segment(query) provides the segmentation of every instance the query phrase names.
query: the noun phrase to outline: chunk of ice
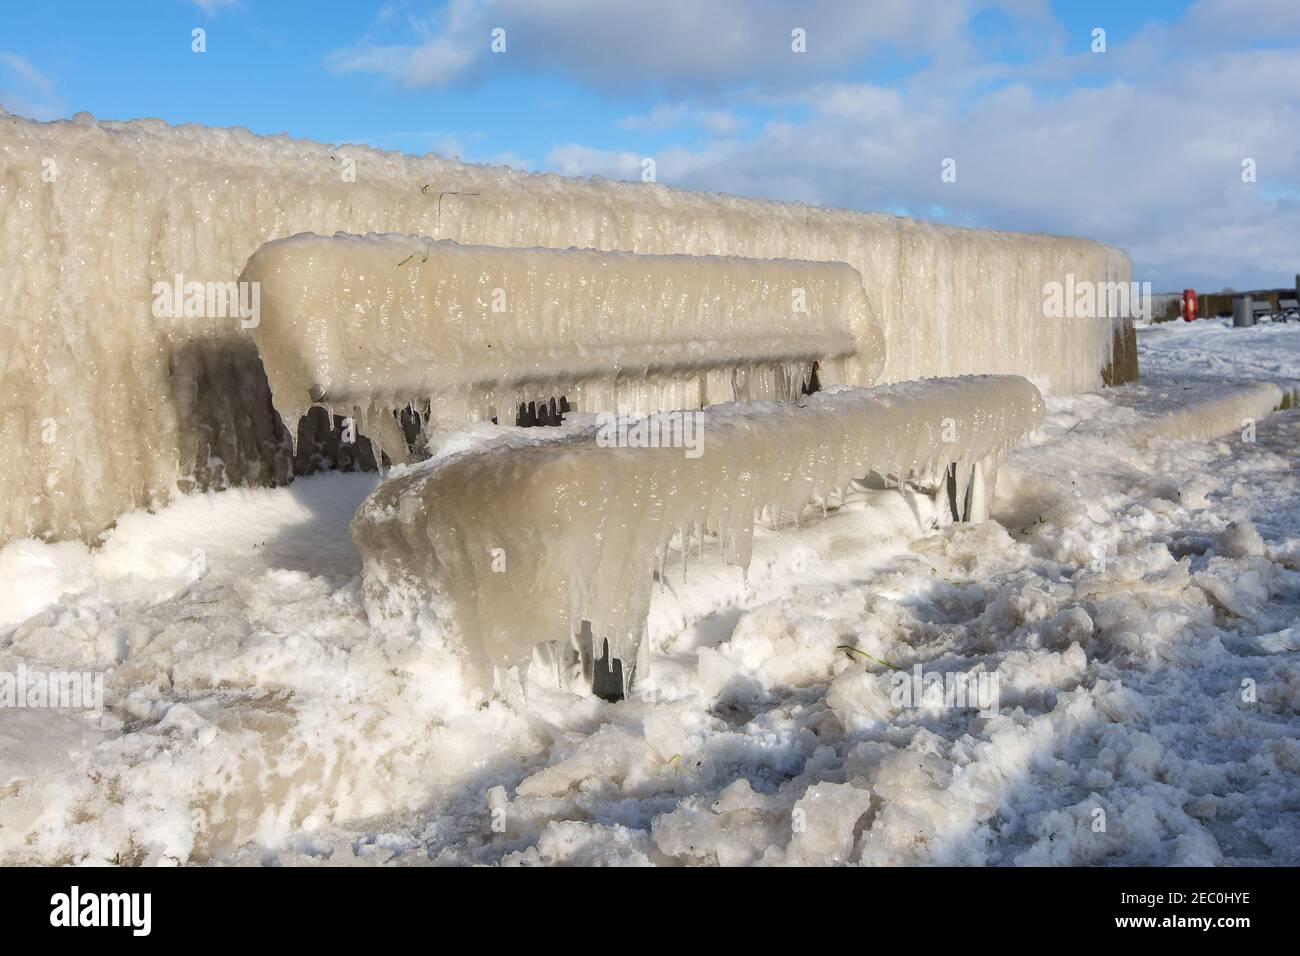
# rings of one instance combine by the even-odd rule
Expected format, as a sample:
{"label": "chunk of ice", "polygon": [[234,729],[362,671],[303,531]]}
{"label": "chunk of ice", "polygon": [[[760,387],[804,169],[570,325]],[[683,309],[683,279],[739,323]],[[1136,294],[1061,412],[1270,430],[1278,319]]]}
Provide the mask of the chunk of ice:
{"label": "chunk of ice", "polygon": [[0,344],[0,444],[23,450],[0,470],[0,542],[26,536],[93,538],[123,512],[166,499],[186,477],[202,488],[285,479],[288,450],[280,438],[256,351],[236,317],[208,314],[163,319],[153,315],[153,284],[183,278],[203,283],[233,283],[247,259],[265,242],[307,231],[425,235],[471,244],[847,262],[861,274],[889,347],[882,381],[988,372],[1024,374],[1059,393],[1097,388],[1114,340],[1110,321],[1043,317],[1045,283],[1067,279],[1128,282],[1132,268],[1125,253],[1088,240],[963,229],[874,214],[677,190],[655,184],[570,179],[374,150],[150,120],[40,123],[6,115],[0,123]]}
{"label": "chunk of ice", "polygon": [[[700,443],[693,447],[605,447],[594,428],[563,441],[471,451],[409,468],[378,487],[360,507],[350,529],[364,560],[363,594],[372,617],[418,613],[424,608],[455,622],[463,644],[486,681],[493,665],[517,664],[544,640],[571,644],[586,620],[598,642],[606,638],[628,681],[638,657],[656,570],[662,574],[674,538],[684,563],[692,542],[702,548],[707,540],[728,562],[747,568],[756,516],[799,518],[809,502],[843,492],[852,480],[872,471],[936,483],[948,463],[957,463],[959,475],[970,475],[974,462],[983,462],[991,486],[999,457],[1041,420],[1045,410],[1037,388],[1019,376],[978,376],[820,393],[800,403],[729,404],[690,414]],[[676,411],[648,418],[661,434],[684,434],[686,420]]]}
{"label": "chunk of ice", "polygon": [[1178,407],[1170,411],[1152,416],[1132,431],[1132,437],[1139,445],[1155,438],[1168,438],[1184,440],[1204,440],[1247,429],[1260,419],[1267,417],[1284,404],[1285,392],[1277,384],[1266,382],[1240,382],[1217,388],[1206,394],[1194,394],[1177,398]]}
{"label": "chunk of ice", "polygon": [[857,272],[845,263],[480,246],[398,235],[302,235],[265,244],[248,261],[240,282],[259,283],[261,310],[252,332],[269,378],[274,402],[287,423],[296,422],[313,400],[340,411],[360,408],[363,432],[374,408],[382,431],[395,409],[418,402],[445,426],[511,414],[519,404],[563,394],[578,408],[642,411],[693,407],[740,399],[796,398],[812,361],[823,362],[822,379],[843,380],[842,359],[858,354],[852,373],[873,383],[884,365],[884,344]]}

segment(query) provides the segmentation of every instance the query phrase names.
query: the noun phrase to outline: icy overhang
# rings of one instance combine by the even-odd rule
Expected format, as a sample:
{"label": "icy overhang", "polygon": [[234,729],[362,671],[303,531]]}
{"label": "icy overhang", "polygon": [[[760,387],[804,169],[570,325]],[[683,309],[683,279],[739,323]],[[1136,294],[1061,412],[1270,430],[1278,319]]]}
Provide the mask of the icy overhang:
{"label": "icy overhang", "polygon": [[433,412],[452,421],[485,418],[493,408],[512,415],[516,402],[566,393],[577,408],[679,408],[740,399],[795,398],[812,361],[823,362],[822,382],[842,381],[843,360],[855,354],[873,382],[884,364],[884,344],[856,269],[839,262],[475,246],[401,235],[339,235],[303,234],[266,243],[248,260],[240,281],[258,283],[260,307],[252,332],[267,373],[277,409],[290,424],[315,400],[344,409],[389,409],[432,399]]}
{"label": "icy overhang", "polygon": [[596,429],[558,442],[472,451],[407,469],[382,484],[360,507],[350,529],[364,560],[363,590],[368,610],[376,618],[431,610],[449,623],[482,673],[523,660],[540,641],[568,642],[586,620],[597,639],[608,639],[612,656],[630,664],[639,654],[656,568],[661,568],[674,538],[681,554],[708,541],[731,563],[747,568],[756,514],[798,519],[810,502],[824,502],[867,473],[934,480],[952,462],[963,480],[980,461],[991,485],[999,456],[1042,420],[1045,411],[1038,389],[1019,376],[972,376],[822,393],[799,402],[731,404],[694,413],[661,413],[612,443]]}

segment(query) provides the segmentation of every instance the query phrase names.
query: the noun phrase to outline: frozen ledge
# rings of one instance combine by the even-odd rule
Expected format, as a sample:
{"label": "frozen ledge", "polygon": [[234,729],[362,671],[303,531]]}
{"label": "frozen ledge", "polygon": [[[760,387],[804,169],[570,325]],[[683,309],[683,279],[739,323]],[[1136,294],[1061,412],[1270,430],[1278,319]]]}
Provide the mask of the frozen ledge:
{"label": "frozen ledge", "polygon": [[474,450],[403,470],[376,489],[360,507],[350,529],[364,561],[363,592],[371,619],[430,612],[454,630],[485,682],[495,667],[520,663],[541,641],[573,646],[586,621],[598,642],[606,640],[628,683],[641,646],[656,570],[662,573],[671,551],[684,565],[691,549],[716,548],[729,563],[748,568],[755,518],[799,520],[808,508],[842,496],[852,480],[870,473],[936,483],[951,463],[963,479],[982,461],[991,488],[999,458],[1044,418],[1039,390],[1019,376],[972,376],[830,391],[793,403],[734,403],[696,412],[663,412],[619,430],[613,418],[574,436],[546,444]]}
{"label": "frozen ledge", "polygon": [[1193,397],[1174,409],[1156,415],[1134,429],[1132,434],[1135,444],[1142,446],[1155,437],[1184,440],[1201,440],[1218,437],[1247,427],[1286,405],[1292,396],[1276,384],[1264,382],[1249,382],[1222,387],[1216,386],[1211,394]]}
{"label": "frozen ledge", "polygon": [[[689,408],[741,399],[779,400],[797,397],[814,361],[821,361],[823,384],[873,384],[884,363],[884,342],[857,270],[842,262],[481,246],[402,235],[339,235],[304,234],[266,243],[248,260],[240,280],[259,290],[259,313],[249,324],[266,370],[276,408],[291,426],[317,400],[348,416],[357,410],[363,432],[374,415],[377,435],[395,410],[407,405],[431,409],[445,427],[499,416],[512,421],[518,403],[566,395],[575,409],[625,408],[640,411]],[[870,380],[847,382],[846,358],[858,356],[853,368]]]}

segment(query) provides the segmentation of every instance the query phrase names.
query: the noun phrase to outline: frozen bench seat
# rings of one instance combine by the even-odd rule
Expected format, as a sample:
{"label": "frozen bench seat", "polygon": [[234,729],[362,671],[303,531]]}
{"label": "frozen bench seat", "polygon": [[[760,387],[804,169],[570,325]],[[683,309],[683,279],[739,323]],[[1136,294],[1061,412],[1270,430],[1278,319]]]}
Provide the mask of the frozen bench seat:
{"label": "frozen bench seat", "polygon": [[364,560],[363,591],[372,618],[432,611],[456,633],[486,681],[494,667],[519,663],[542,641],[581,646],[580,636],[588,632],[621,663],[623,688],[632,680],[642,643],[654,577],[675,535],[684,551],[706,539],[742,570],[749,564],[756,514],[799,516],[811,502],[841,494],[853,479],[872,473],[939,486],[953,464],[965,497],[967,477],[981,463],[990,488],[999,457],[1040,422],[1045,410],[1037,388],[1018,376],[974,376],[825,392],[796,403],[734,403],[696,412],[661,413],[624,432],[622,445],[612,419],[565,441],[473,451],[407,468],[377,488],[360,507],[350,529]]}

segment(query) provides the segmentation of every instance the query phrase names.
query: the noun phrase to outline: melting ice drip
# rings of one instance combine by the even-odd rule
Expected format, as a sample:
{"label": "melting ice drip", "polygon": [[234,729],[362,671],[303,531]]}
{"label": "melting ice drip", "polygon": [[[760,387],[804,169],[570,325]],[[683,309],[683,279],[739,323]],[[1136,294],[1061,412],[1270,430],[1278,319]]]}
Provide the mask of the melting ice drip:
{"label": "melting ice drip", "polygon": [[364,561],[364,597],[374,618],[431,611],[453,624],[485,681],[495,666],[519,663],[542,641],[574,642],[586,621],[597,641],[608,640],[611,657],[623,662],[624,682],[630,681],[642,646],[655,573],[663,574],[675,541],[684,573],[690,550],[711,547],[743,570],[749,566],[755,518],[799,520],[809,505],[843,497],[851,481],[872,472],[936,484],[950,462],[963,477],[980,461],[991,485],[1000,456],[1044,417],[1042,398],[1031,382],[1016,376],[973,376],[822,393],[798,403],[729,404],[702,412],[703,453],[692,457],[679,448],[601,447],[594,432],[546,444],[475,451],[413,467],[385,482],[362,504],[350,528]]}
{"label": "melting ice drip", "polygon": [[497,417],[512,420],[519,405],[564,394],[576,409],[644,411],[691,408],[732,400],[797,398],[813,361],[820,361],[823,381],[843,381],[845,358],[858,354],[854,375],[878,376],[884,361],[884,342],[873,320],[859,274],[844,263],[475,246],[408,236],[301,235],[263,245],[245,267],[241,280],[260,284],[262,318],[253,332],[277,409],[293,424],[316,401],[358,418],[363,433],[372,434],[394,461],[405,460],[393,410],[409,407],[446,425]]}

